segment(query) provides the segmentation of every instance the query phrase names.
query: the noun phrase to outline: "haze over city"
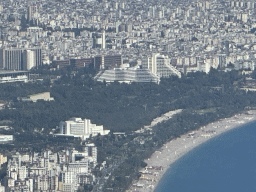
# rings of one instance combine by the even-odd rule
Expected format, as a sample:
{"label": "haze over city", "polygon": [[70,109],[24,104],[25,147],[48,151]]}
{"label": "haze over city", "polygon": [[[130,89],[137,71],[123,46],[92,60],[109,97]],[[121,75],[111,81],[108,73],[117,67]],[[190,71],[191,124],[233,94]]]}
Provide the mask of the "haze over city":
{"label": "haze over city", "polygon": [[109,1],[105,0],[57,0],[53,1],[43,0],[33,1],[15,0],[5,1],[1,0],[0,5],[0,163],[0,192],[33,191],[62,191],[66,192],[81,191],[148,191],[154,191],[162,177],[171,165],[188,152],[208,140],[227,131],[255,120],[256,60],[256,2],[249,0],[180,1],[122,0]]}

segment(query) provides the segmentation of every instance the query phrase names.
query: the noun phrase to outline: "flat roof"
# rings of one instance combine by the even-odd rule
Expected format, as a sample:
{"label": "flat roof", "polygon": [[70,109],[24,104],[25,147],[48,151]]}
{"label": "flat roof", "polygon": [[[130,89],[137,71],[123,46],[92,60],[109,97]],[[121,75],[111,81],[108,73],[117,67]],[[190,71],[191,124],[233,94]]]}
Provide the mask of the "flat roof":
{"label": "flat roof", "polygon": [[25,73],[29,73],[29,71],[16,71],[12,70],[14,71],[10,70],[0,70],[0,74],[12,74]]}
{"label": "flat roof", "polygon": [[47,93],[51,93],[48,91],[44,92],[42,92],[29,95],[30,96],[35,96]]}

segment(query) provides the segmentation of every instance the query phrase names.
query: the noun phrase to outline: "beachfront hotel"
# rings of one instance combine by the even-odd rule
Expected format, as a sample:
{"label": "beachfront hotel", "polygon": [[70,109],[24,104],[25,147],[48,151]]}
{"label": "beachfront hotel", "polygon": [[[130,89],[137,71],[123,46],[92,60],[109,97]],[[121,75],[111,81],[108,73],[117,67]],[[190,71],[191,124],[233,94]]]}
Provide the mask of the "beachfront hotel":
{"label": "beachfront hotel", "polygon": [[61,121],[59,126],[60,128],[60,134],[56,134],[58,135],[69,136],[80,137],[83,141],[91,136],[95,136],[99,134],[102,135],[106,135],[111,131],[109,130],[104,130],[102,125],[99,126],[91,123],[91,120],[87,119],[82,120],[81,118],[74,117],[66,121],[62,122]]}

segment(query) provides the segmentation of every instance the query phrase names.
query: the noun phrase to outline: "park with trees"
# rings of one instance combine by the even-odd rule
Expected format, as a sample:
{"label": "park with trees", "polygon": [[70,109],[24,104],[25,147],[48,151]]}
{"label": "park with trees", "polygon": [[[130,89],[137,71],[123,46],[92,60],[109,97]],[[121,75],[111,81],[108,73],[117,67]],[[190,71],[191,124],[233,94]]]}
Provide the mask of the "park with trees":
{"label": "park with trees", "polygon": [[[167,78],[162,78],[160,84],[150,83],[133,83],[129,84],[116,82],[110,83],[93,81],[95,71],[89,67],[78,70],[66,69],[51,72],[47,67],[31,71],[43,76],[43,81],[24,83],[0,84],[0,100],[9,103],[4,109],[0,110],[0,122],[8,121],[13,129],[4,133],[14,134],[15,140],[13,145],[1,145],[1,151],[22,148],[27,148],[38,151],[55,146],[54,150],[60,150],[66,147],[79,147],[82,141],[75,139],[54,138],[53,132],[58,132],[59,121],[64,121],[72,117],[90,118],[93,123],[102,125],[111,131],[109,135],[90,138],[89,141],[95,143],[98,148],[98,162],[101,163],[107,159],[107,164],[118,165],[104,185],[104,191],[123,191],[131,184],[132,178],[139,178],[139,168],[147,165],[142,161],[148,157],[166,142],[201,126],[225,117],[231,116],[249,107],[256,107],[255,92],[247,91],[240,89],[246,85],[246,76],[235,70],[225,72],[213,69],[207,74],[202,72],[190,73],[179,78],[174,76]],[[165,113],[177,109],[184,109],[181,113],[168,120],[153,127],[152,132],[137,133],[133,132],[149,124],[153,119]],[[46,91],[49,91],[55,101],[21,102],[16,98]],[[125,135],[115,135],[114,132],[123,132]],[[143,145],[137,140],[144,140]],[[58,77],[52,81],[51,77]],[[253,71],[252,78],[256,77]],[[99,178],[105,175],[98,174]],[[96,167],[95,173],[99,172]]]}

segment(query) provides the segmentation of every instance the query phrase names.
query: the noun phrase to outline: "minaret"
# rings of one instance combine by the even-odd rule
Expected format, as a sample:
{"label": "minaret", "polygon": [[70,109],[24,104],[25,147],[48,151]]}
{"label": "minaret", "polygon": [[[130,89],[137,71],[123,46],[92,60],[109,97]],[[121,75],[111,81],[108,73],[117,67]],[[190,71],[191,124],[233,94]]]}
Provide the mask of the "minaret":
{"label": "minaret", "polygon": [[105,49],[105,42],[106,44],[105,37],[105,29],[102,34],[102,47],[100,48]]}

